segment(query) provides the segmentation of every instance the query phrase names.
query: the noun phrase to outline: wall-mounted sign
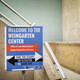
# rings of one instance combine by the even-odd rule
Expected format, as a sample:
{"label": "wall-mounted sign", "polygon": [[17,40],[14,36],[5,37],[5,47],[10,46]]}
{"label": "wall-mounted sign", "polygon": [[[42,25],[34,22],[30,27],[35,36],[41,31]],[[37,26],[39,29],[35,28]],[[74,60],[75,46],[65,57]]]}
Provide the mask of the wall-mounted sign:
{"label": "wall-mounted sign", "polygon": [[7,71],[11,71],[24,70],[32,70],[43,69],[43,30],[41,26],[29,27],[15,27],[7,26],[5,30],[5,67]]}

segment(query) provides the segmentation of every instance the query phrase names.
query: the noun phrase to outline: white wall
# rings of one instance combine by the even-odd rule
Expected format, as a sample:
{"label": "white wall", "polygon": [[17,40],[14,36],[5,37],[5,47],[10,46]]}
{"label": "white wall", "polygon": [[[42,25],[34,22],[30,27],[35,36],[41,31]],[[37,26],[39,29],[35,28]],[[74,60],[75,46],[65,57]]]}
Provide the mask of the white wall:
{"label": "white wall", "polygon": [[[18,12],[22,15],[32,23],[34,22],[37,24],[35,25],[42,26],[44,27],[43,31],[44,37],[44,41],[62,41],[62,0],[3,0],[6,2]],[[17,24],[25,24],[23,21],[7,8],[0,3],[0,11],[12,20]]]}

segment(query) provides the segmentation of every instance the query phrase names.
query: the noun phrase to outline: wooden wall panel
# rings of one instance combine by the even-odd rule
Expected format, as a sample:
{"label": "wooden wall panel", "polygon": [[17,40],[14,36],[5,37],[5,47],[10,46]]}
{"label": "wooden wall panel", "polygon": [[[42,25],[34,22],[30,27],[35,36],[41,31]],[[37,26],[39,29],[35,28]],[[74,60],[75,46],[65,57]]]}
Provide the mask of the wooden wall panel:
{"label": "wooden wall panel", "polygon": [[63,12],[62,10],[63,20],[63,41],[80,41],[80,31],[79,33],[80,29],[80,0],[62,0],[62,6],[63,10],[62,8]]}
{"label": "wooden wall panel", "polygon": [[[56,46],[54,46],[55,43],[49,43],[49,44],[52,44],[50,46],[53,49],[54,48],[55,49],[55,47],[56,47],[55,55],[57,57],[58,60],[61,65],[71,70],[80,74],[80,43],[71,43],[70,45],[69,43],[64,43],[63,41],[62,43],[56,43]],[[53,45],[53,46],[52,45]],[[54,52],[54,51],[53,52]]]}

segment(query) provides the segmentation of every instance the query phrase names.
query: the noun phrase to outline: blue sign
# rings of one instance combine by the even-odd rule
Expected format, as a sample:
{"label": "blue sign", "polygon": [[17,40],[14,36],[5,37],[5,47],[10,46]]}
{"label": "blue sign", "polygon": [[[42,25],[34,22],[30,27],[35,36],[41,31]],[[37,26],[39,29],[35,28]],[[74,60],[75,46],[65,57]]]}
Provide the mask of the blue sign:
{"label": "blue sign", "polygon": [[43,30],[42,26],[26,27],[15,27],[7,26],[5,30],[5,36],[6,34],[5,41],[5,48],[6,46],[5,51],[5,67],[7,71],[11,71],[26,70],[36,70],[43,69]]}

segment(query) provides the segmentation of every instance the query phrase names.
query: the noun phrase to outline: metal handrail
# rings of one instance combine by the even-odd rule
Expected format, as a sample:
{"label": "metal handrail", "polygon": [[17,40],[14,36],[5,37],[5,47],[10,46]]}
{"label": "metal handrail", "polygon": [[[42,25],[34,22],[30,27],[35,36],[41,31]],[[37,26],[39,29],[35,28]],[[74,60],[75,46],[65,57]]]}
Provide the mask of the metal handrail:
{"label": "metal handrail", "polygon": [[30,26],[35,26],[35,23],[32,24],[26,19],[15,10],[4,1],[2,0],[0,0],[0,2],[8,8],[18,16],[25,22]]}
{"label": "metal handrail", "polygon": [[55,63],[61,74],[63,78],[63,79],[67,79],[67,78],[60,65],[58,61],[53,52],[48,43],[49,42],[45,42],[46,46],[50,53]]}
{"label": "metal handrail", "polygon": [[[15,23],[3,14],[0,12],[1,17],[5,18],[5,19],[13,25],[17,25]],[[2,20],[2,19],[1,18],[1,20]]]}

